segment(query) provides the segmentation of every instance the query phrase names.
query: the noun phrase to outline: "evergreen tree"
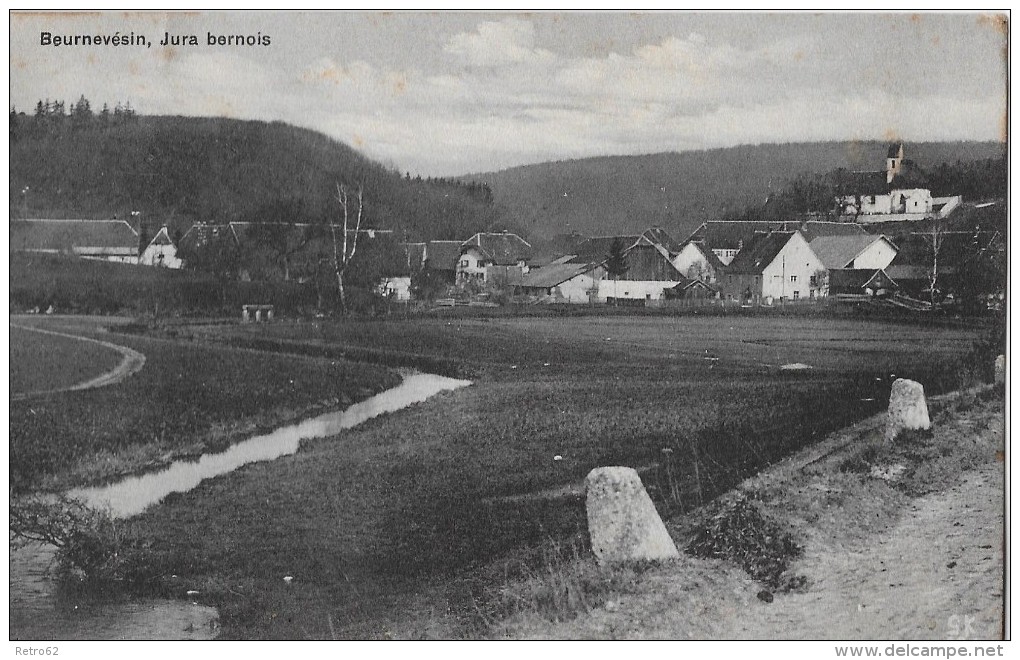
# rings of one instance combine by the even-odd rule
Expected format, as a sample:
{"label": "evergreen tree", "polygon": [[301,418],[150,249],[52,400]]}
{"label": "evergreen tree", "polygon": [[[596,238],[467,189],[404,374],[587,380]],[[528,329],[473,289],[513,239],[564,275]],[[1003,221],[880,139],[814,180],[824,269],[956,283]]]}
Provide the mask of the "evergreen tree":
{"label": "evergreen tree", "polygon": [[623,243],[617,236],[611,244],[607,260],[604,266],[608,275],[612,277],[614,281],[614,303],[616,303],[618,283],[619,278],[625,274],[629,270],[629,266]]}

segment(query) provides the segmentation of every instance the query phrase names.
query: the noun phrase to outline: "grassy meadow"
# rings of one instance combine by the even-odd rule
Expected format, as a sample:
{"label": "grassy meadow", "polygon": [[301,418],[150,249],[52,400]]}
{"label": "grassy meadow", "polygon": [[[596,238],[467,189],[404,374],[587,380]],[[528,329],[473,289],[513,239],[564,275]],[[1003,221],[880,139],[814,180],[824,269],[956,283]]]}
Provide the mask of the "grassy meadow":
{"label": "grassy meadow", "polygon": [[[103,319],[87,317],[23,317],[18,321],[74,334],[97,337],[138,350],[146,356],[146,364],[140,372],[120,384],[89,390],[41,395],[10,403],[10,485],[16,491],[62,488],[105,481],[111,477],[160,464],[180,455],[193,455],[223,447],[260,429],[302,417],[319,410],[344,407],[399,382],[399,376],[383,367],[346,361],[299,358],[223,347],[192,346],[163,340],[102,332]],[[36,338],[46,336],[12,329],[12,374],[33,369],[30,359]],[[76,358],[98,374],[106,356],[84,351]],[[41,364],[64,370],[63,362],[54,358]],[[63,377],[50,375],[48,383]]]}
{"label": "grassy meadow", "polygon": [[12,394],[46,391],[73,386],[112,370],[121,362],[122,356],[115,350],[88,342],[83,342],[70,338],[39,333],[11,326],[10,331],[10,353],[9,385]]}
{"label": "grassy meadow", "polygon": [[[492,610],[493,585],[537,569],[549,544],[585,552],[584,504],[576,488],[591,467],[615,464],[637,466],[663,514],[679,517],[766,465],[833,430],[884,408],[892,375],[917,378],[933,393],[955,387],[977,329],[802,318],[623,316],[577,318],[468,318],[177,327],[177,336],[331,356],[374,350],[413,365],[427,356],[475,379],[474,385],[375,420],[338,437],[307,442],[298,454],[246,468],[170,498],[129,522],[130,534],[147,539],[158,571],[179,576],[163,583],[170,594],[196,588],[204,601],[219,606],[224,637],[271,639],[484,636],[479,612]],[[205,342],[195,342],[187,351],[219,351]],[[781,369],[797,362],[812,368]]]}

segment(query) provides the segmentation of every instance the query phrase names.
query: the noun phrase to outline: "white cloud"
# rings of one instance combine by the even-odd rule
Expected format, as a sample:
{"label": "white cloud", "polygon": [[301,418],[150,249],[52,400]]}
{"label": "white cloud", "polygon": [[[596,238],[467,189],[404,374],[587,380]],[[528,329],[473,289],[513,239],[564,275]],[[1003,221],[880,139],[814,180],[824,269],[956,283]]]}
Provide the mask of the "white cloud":
{"label": "white cloud", "polygon": [[535,48],[535,35],[534,26],[529,21],[512,18],[497,22],[484,22],[479,24],[475,32],[457,34],[450,38],[444,47],[444,51],[454,56],[463,63],[470,66],[491,67],[523,62],[550,61],[554,56],[548,51]]}

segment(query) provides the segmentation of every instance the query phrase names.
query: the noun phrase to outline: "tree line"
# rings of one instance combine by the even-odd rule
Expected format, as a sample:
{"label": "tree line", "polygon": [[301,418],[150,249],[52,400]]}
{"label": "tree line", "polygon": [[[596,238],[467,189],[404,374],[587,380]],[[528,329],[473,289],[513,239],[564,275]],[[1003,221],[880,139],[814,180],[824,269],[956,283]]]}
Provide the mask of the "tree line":
{"label": "tree line", "polygon": [[19,111],[13,106],[9,116],[9,130],[11,140],[16,140],[24,135],[26,131],[36,134],[48,132],[57,132],[69,129],[77,130],[93,128],[103,128],[137,121],[137,113],[130,103],[116,102],[113,108],[105,102],[97,113],[89,100],[83,94],[77,102],[72,102],[68,107],[64,100],[38,100],[31,116]]}

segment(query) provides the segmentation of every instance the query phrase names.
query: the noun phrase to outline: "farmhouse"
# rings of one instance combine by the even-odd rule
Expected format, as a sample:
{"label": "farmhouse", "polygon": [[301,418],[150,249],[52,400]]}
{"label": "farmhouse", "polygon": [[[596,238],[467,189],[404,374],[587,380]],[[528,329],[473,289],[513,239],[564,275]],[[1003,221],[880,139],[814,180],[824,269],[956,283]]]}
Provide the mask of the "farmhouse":
{"label": "farmhouse", "polygon": [[526,241],[515,234],[507,232],[500,233],[478,233],[462,243],[456,271],[457,282],[493,282],[505,284],[519,284],[523,275],[528,271],[528,263],[533,254],[532,246]]}
{"label": "farmhouse", "polygon": [[166,226],[164,224],[144,249],[138,259],[138,264],[142,265],[180,269],[184,263],[177,255],[177,249],[170,237]]}
{"label": "farmhouse", "polygon": [[749,244],[741,250],[729,265],[722,283],[723,294],[727,300],[737,300],[747,303],[810,299],[824,295],[824,282],[825,268],[800,231],[774,231],[767,234],[760,234]]}
{"label": "farmhouse", "polygon": [[884,235],[865,235],[821,236],[809,241],[810,248],[822,262],[826,269],[883,269],[892,262],[899,249]]}
{"label": "farmhouse", "polygon": [[893,294],[900,286],[882,269],[831,269],[828,280],[829,295],[836,296],[855,296],[884,297]]}
{"label": "farmhouse", "polygon": [[677,254],[672,258],[672,262],[678,271],[690,279],[703,281],[707,283],[716,282],[724,270],[725,266],[718,255],[712,250],[706,248],[703,243],[688,241],[682,246]]}
{"label": "farmhouse", "polygon": [[[652,228],[638,235],[607,236],[590,238],[577,245],[576,254],[558,259],[546,266],[532,270],[523,277],[519,286],[520,291],[529,295],[548,296],[551,302],[568,302],[577,303],[625,300],[648,302],[662,300],[665,296],[664,290],[690,283],[673,264],[671,248],[674,244],[672,237],[661,228]],[[626,272],[613,280],[605,268],[615,242],[620,246],[627,268]]]}
{"label": "farmhouse", "polygon": [[685,244],[697,243],[705,250],[709,250],[714,253],[722,264],[729,265],[744,246],[752,241],[756,236],[767,234],[773,231],[794,231],[801,227],[801,221],[705,221],[689,236]]}
{"label": "farmhouse", "polygon": [[535,296],[547,296],[551,302],[578,303],[595,302],[598,298],[598,287],[600,279],[605,275],[604,268],[592,264],[580,263],[554,263],[547,266],[533,270],[523,276],[519,289],[523,294]]}
{"label": "farmhouse", "polygon": [[15,251],[73,254],[82,258],[133,264],[139,264],[139,235],[126,220],[104,220],[22,219],[10,221],[10,250]]}

